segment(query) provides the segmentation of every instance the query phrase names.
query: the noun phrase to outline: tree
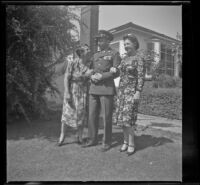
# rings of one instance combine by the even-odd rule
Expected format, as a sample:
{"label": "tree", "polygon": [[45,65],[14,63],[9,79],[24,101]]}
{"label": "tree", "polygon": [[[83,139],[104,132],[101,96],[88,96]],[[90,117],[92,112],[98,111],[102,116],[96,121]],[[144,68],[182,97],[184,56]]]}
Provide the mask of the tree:
{"label": "tree", "polygon": [[58,91],[53,83],[54,73],[53,68],[49,67],[55,64],[64,61],[66,56],[71,48],[77,43],[76,35],[71,34],[73,30],[76,34],[78,31],[73,21],[79,21],[79,17],[74,13],[72,8],[68,6],[22,6],[8,5],[6,8],[7,17],[6,18],[7,23],[6,38],[6,67],[7,97],[7,114],[8,118],[15,116],[24,116],[30,123],[30,119],[36,116],[45,116],[46,105],[45,98],[45,93],[47,88],[50,89],[53,94]]}
{"label": "tree", "polygon": [[[149,68],[150,70],[151,75],[152,75],[151,79],[154,80],[158,77],[160,68],[159,62],[155,59],[160,56],[159,55],[156,51],[155,53],[155,51],[146,49],[147,50],[142,49],[140,50],[139,51],[140,54],[144,60],[144,64],[145,68]],[[146,69],[145,70],[146,72]]]}

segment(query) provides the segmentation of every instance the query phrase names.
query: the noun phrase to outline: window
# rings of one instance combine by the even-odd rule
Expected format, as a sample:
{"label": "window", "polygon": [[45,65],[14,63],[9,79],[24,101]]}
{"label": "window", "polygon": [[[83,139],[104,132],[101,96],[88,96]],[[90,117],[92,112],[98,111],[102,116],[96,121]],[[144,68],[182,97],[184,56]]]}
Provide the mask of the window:
{"label": "window", "polygon": [[165,66],[165,61],[164,60],[160,60],[159,66],[162,68],[166,67]]}
{"label": "window", "polygon": [[166,59],[167,61],[171,61],[172,60],[172,56],[168,54],[166,54]]}
{"label": "window", "polygon": [[[172,49],[170,46],[163,43],[161,43],[160,53],[159,70],[161,74],[166,74],[172,76],[174,75],[174,58],[172,54],[173,54]],[[153,42],[149,42],[148,44],[147,42],[147,47],[148,51],[153,51],[154,49],[154,44]],[[147,69],[146,73],[149,74],[151,73],[151,69],[150,67],[148,68]]]}
{"label": "window", "polygon": [[166,50],[167,54],[171,55],[172,53],[172,49],[170,48],[166,48]]}
{"label": "window", "polygon": [[166,72],[167,74],[168,75],[173,76],[174,74],[174,70],[169,69],[168,68]]}
{"label": "window", "polygon": [[165,53],[163,52],[165,52],[165,48],[166,48],[164,44],[161,44],[161,52]]}
{"label": "window", "polygon": [[173,54],[172,52],[172,48],[169,48],[171,47],[164,45],[166,44],[161,44],[161,54],[160,69],[162,73],[167,74],[171,76],[175,75],[174,74],[174,58],[172,54]]}
{"label": "window", "polygon": [[167,55],[163,52],[161,52],[161,60],[164,60],[165,59],[165,55]]}
{"label": "window", "polygon": [[173,63],[171,62],[167,62],[166,65],[167,68],[172,69],[173,67]]}
{"label": "window", "polygon": [[[149,52],[154,50],[154,43],[153,42],[149,42],[148,44],[147,42],[147,49]],[[149,65],[147,65],[146,68],[146,73],[147,75],[151,75],[152,74],[151,70],[151,66]]]}

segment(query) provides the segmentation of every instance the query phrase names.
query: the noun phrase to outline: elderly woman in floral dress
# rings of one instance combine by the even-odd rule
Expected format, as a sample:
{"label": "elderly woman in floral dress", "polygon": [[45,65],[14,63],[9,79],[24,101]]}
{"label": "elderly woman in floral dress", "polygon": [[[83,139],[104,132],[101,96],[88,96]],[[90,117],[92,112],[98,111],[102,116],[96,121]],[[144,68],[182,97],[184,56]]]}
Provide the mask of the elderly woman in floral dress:
{"label": "elderly woman in floral dress", "polygon": [[88,84],[90,76],[94,73],[92,69],[89,69],[90,64],[88,58],[88,48],[85,44],[84,46],[80,46],[76,51],[77,56],[73,61],[69,61],[67,65],[67,66],[64,79],[64,88],[65,88],[64,92],[63,109],[61,121],[61,132],[58,144],[59,147],[63,144],[65,136],[65,132],[66,126],[68,126],[77,130],[77,142],[78,144],[82,144],[82,137],[84,125],[87,116],[86,105],[87,94],[88,88]]}
{"label": "elderly woman in floral dress", "polygon": [[[137,51],[139,47],[139,43],[136,37],[132,34],[129,34],[123,37],[125,50],[127,51],[126,55],[123,59],[121,63],[118,67],[120,70],[120,79],[117,98],[116,104],[116,108],[115,113],[113,119],[117,125],[122,127],[123,131],[124,138],[124,142],[121,148],[120,147],[120,152],[124,152],[127,151],[127,154],[130,155],[134,153],[135,149],[134,134],[135,124],[137,120],[138,106],[139,104],[140,94],[143,88],[144,82],[144,60],[141,54]],[[110,71],[114,72],[117,70],[113,67]]]}

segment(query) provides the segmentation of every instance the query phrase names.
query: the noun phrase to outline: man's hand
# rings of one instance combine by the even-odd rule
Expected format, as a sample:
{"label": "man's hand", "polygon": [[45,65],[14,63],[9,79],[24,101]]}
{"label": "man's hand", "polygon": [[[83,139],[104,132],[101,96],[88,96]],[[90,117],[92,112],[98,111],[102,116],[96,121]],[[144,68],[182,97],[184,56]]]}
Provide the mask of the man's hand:
{"label": "man's hand", "polygon": [[101,80],[102,79],[102,75],[99,73],[95,73],[95,74],[91,76],[91,80],[94,82],[97,82]]}
{"label": "man's hand", "polygon": [[115,73],[117,72],[117,69],[115,67],[111,67],[110,70],[110,72]]}
{"label": "man's hand", "polygon": [[89,77],[90,76],[93,74],[93,70],[91,69],[90,69],[86,71],[85,75]]}

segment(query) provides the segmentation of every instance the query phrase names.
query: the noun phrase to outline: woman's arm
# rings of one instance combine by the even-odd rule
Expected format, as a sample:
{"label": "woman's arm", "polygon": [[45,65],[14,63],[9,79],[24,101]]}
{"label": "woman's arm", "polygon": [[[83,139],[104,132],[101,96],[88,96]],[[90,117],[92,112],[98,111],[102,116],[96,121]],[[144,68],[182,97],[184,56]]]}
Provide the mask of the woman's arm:
{"label": "woman's arm", "polygon": [[70,86],[72,75],[72,69],[73,65],[72,67],[72,61],[69,61],[67,66],[66,69],[64,79],[64,85],[65,93],[70,96],[71,93],[69,92],[71,91]]}
{"label": "woman's arm", "polygon": [[92,61],[88,61],[87,64],[88,65],[81,64],[81,74],[83,78],[90,78],[92,74],[93,75],[95,72],[92,68],[91,70],[92,64],[91,65]]}
{"label": "woman's arm", "polygon": [[142,57],[140,57],[138,58],[137,67],[137,82],[136,91],[137,91],[141,92],[143,88],[144,84],[145,71],[144,70],[144,61]]}
{"label": "woman's arm", "polygon": [[64,63],[61,71],[62,75],[65,74],[66,69],[67,69],[68,62],[67,59]]}
{"label": "woman's arm", "polygon": [[70,80],[67,75],[68,74],[65,74],[64,79],[64,89],[66,94],[69,94],[70,90]]}

